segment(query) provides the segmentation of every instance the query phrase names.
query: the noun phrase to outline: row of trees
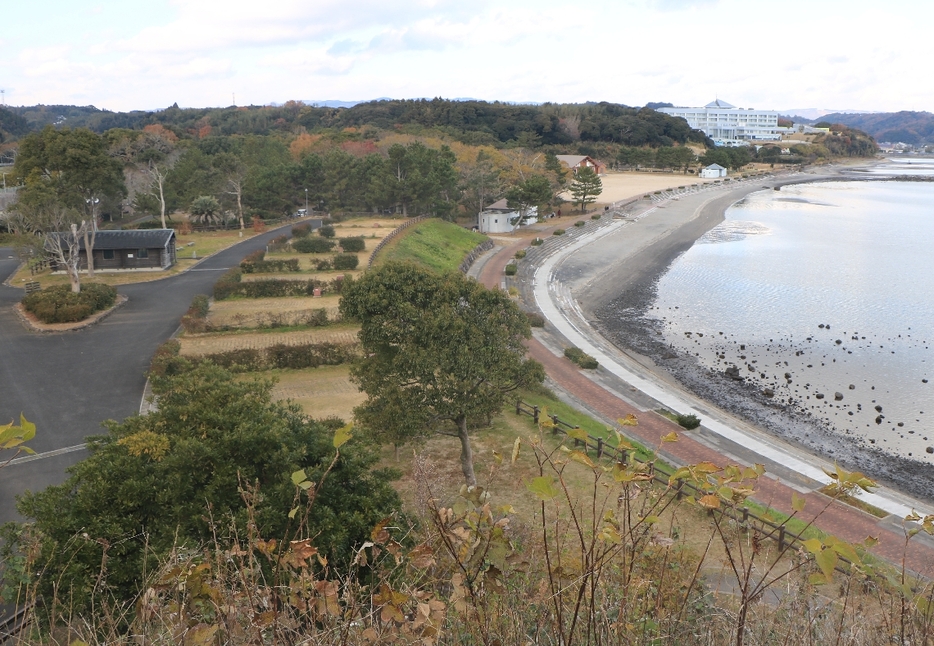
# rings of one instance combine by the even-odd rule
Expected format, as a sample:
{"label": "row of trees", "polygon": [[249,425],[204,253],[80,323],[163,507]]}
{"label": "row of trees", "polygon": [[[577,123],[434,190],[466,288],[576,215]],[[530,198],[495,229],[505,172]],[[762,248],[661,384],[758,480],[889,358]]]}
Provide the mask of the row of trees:
{"label": "row of trees", "polygon": [[101,132],[116,128],[140,130],[149,125],[159,124],[174,131],[176,135],[265,135],[294,132],[304,129],[309,131],[359,129],[375,129],[421,133],[427,130],[439,131],[460,142],[475,145],[517,145],[528,148],[544,146],[565,146],[579,142],[614,142],[631,146],[684,144],[688,141],[711,145],[703,132],[691,130],[685,121],[647,108],[636,108],[614,103],[519,105],[500,102],[435,100],[388,100],[365,102],[349,108],[316,107],[292,101],[280,106],[260,106],[196,109],[181,109],[176,104],[162,111],[118,113],[72,106],[39,106],[12,109],[34,124],[48,124],[65,115],[69,122]]}

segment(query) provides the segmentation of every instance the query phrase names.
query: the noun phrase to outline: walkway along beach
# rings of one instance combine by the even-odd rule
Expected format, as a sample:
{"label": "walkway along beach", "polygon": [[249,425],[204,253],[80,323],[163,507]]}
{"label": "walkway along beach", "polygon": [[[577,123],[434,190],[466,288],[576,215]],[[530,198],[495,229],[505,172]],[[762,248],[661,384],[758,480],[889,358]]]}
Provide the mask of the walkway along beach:
{"label": "walkway along beach", "polygon": [[[644,358],[625,353],[602,336],[592,325],[593,312],[622,290],[654,276],[693,241],[721,221],[726,208],[750,192],[804,179],[800,174],[796,177],[751,180],[729,189],[708,189],[655,205],[640,201],[623,219],[604,218],[574,232],[575,236],[548,237],[545,244],[528,252],[515,282],[527,306],[538,308],[550,322],[543,332],[538,330],[529,345],[531,355],[545,365],[550,377],[578,404],[609,423],[632,412],[640,419],[639,426],[628,430],[647,445],[658,446],[660,437],[675,429],[680,432],[680,442],[666,445],[663,457],[679,465],[706,460],[716,463],[765,463],[768,477],[762,480],[755,500],[790,514],[792,491],[805,494],[809,501],[804,516],[823,510],[829,499],[815,491],[830,481],[821,468],[833,468],[833,464],[781,440],[690,394]],[[870,535],[881,537],[875,553],[897,562],[905,545],[901,519],[914,508],[930,514],[928,507],[891,489],[860,497],[890,514],[882,521],[846,505],[835,504],[820,516],[818,527],[847,540],[860,541]],[[517,250],[527,247],[528,237],[487,256],[471,271],[488,285],[503,285],[503,268]],[[917,541],[912,544],[908,562],[912,570],[934,577],[934,543]],[[687,433],[654,412],[660,406],[702,418],[702,428]],[[573,344],[598,359],[601,369],[582,372],[563,358],[563,349]],[[833,177],[832,172],[808,177],[813,180]]]}

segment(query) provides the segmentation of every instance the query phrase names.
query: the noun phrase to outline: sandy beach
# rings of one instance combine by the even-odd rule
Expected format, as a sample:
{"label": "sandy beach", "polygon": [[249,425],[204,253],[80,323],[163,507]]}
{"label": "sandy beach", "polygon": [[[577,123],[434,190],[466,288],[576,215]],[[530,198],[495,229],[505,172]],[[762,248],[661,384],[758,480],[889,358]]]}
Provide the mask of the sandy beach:
{"label": "sandy beach", "polygon": [[[600,177],[602,182],[603,190],[597,201],[597,206],[622,202],[667,189],[708,183],[716,181],[712,179],[700,179],[696,175],[673,172],[609,171]],[[573,197],[567,192],[561,195],[566,200],[570,202]]]}

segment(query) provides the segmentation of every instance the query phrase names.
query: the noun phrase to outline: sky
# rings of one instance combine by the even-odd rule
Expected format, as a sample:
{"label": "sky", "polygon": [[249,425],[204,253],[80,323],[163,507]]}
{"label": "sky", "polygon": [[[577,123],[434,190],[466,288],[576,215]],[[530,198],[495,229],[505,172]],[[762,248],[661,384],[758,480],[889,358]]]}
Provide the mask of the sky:
{"label": "sky", "polygon": [[740,107],[788,111],[797,108],[885,111],[934,109],[934,91],[925,68],[934,55],[934,40],[924,32],[934,19],[934,2],[915,0],[617,0],[613,1],[561,0],[266,0],[0,0],[0,83],[7,105],[78,104],[118,111],[165,108],[271,104],[294,100],[312,101],[434,97],[533,102],[608,101],[638,106],[656,100],[683,106],[701,106],[718,97]]}

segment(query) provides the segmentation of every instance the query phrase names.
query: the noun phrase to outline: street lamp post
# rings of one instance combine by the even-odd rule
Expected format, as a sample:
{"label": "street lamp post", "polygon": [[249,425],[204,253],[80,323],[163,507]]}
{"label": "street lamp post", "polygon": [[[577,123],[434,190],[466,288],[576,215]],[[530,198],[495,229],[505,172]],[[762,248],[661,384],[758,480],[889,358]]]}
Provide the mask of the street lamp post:
{"label": "street lamp post", "polygon": [[305,212],[306,218],[309,214],[308,213],[308,189],[306,188],[304,189],[305,195]]}

